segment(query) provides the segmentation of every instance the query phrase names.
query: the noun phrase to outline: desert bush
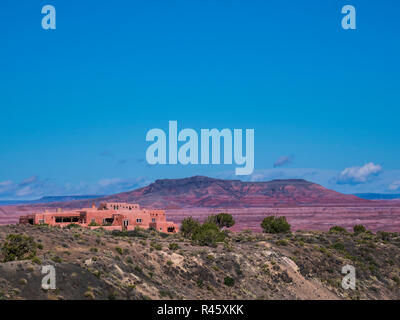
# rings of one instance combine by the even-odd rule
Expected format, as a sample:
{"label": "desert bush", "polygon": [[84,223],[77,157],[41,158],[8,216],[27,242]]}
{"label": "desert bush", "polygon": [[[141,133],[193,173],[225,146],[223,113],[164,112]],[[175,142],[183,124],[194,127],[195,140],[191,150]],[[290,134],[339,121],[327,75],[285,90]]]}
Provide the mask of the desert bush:
{"label": "desert bush", "polygon": [[204,246],[209,246],[214,247],[216,246],[218,242],[220,242],[224,241],[225,237],[225,233],[221,232],[216,224],[211,222],[205,222],[205,223],[195,229],[193,234],[192,236],[192,240],[199,245]]}
{"label": "desert bush", "polygon": [[62,261],[62,259],[58,256],[54,256],[56,257],[52,257],[51,260],[57,263],[61,263]]}
{"label": "desert bush", "polygon": [[150,244],[151,248],[152,248],[156,250],[162,250],[162,245],[154,241],[153,240]]}
{"label": "desert bush", "polygon": [[338,226],[334,226],[330,228],[329,232],[332,233],[345,233],[347,232],[345,228]]}
{"label": "desert bush", "polygon": [[177,250],[179,249],[179,245],[176,243],[170,243],[169,245],[169,249],[173,251]]}
{"label": "desert bush", "polygon": [[35,256],[35,257],[32,258],[31,261],[36,264],[40,265],[42,262],[39,258]]}
{"label": "desert bush", "polygon": [[69,224],[64,228],[70,229],[77,228],[81,228],[81,226],[77,224],[73,223]]}
{"label": "desert bush", "polygon": [[126,262],[132,264],[133,264],[133,261],[131,257],[127,257]]}
{"label": "desert bush", "polygon": [[121,256],[123,253],[123,252],[122,248],[118,247],[115,248],[115,249]]}
{"label": "desert bush", "polygon": [[180,231],[184,236],[189,238],[193,236],[194,232],[200,227],[200,222],[190,217],[187,218],[183,219],[181,224]]}
{"label": "desert bush", "polygon": [[218,214],[209,216],[207,220],[208,222],[212,222],[216,224],[219,228],[220,229],[224,228],[224,227],[228,228],[232,227],[235,223],[235,221],[232,216],[232,215],[225,213],[220,213]]}
{"label": "desert bush", "polygon": [[282,246],[287,246],[289,243],[287,240],[283,239],[279,240],[276,242],[277,245]]}
{"label": "desert bush", "polygon": [[173,295],[171,291],[165,290],[159,290],[159,295],[162,299],[163,298],[168,296],[170,299],[173,299]]}
{"label": "desert bush", "polygon": [[376,235],[377,237],[378,238],[384,241],[390,241],[391,237],[389,232],[382,231],[378,231]]}
{"label": "desert bush", "polygon": [[170,236],[170,234],[164,232],[160,232],[158,233],[161,238],[166,238]]}
{"label": "desert bush", "polygon": [[4,262],[10,261],[21,260],[28,260],[34,258],[36,255],[37,245],[33,238],[31,237],[19,234],[9,234],[6,238],[4,242],[1,250]]}
{"label": "desert bush", "polygon": [[85,297],[91,299],[95,299],[95,296],[93,292],[91,291],[86,291],[84,294]]}
{"label": "desert bush", "polygon": [[112,292],[108,294],[108,299],[111,300],[116,300],[117,296],[117,292]]}
{"label": "desert bush", "polygon": [[37,228],[50,228],[51,226],[49,224],[45,223],[41,223],[39,224],[35,224],[34,227]]}
{"label": "desert bush", "polygon": [[354,233],[357,234],[363,233],[367,231],[366,230],[365,226],[361,225],[355,225],[353,228]]}
{"label": "desert bush", "polygon": [[261,226],[262,227],[264,232],[267,233],[277,234],[278,233],[286,233],[290,232],[290,228],[291,228],[290,224],[286,221],[286,217],[283,216],[281,217],[268,216],[262,221]]}
{"label": "desert bush", "polygon": [[224,283],[226,286],[233,287],[235,283],[234,279],[228,276],[224,278]]}
{"label": "desert bush", "polygon": [[336,250],[341,251],[345,250],[345,247],[343,243],[339,242],[335,242],[332,246],[332,248],[334,248]]}
{"label": "desert bush", "polygon": [[143,271],[141,267],[137,265],[134,267],[134,270],[139,273],[142,273]]}
{"label": "desert bush", "polygon": [[395,275],[395,276],[392,277],[392,280],[398,285],[400,285],[400,278],[399,277]]}
{"label": "desert bush", "polygon": [[87,225],[90,226],[101,226],[97,223],[95,222],[91,222]]}
{"label": "desert bush", "polygon": [[149,231],[139,227],[140,226],[136,226],[134,230],[126,231],[113,230],[111,233],[113,236],[126,237],[132,237],[141,238],[145,239],[149,237]]}

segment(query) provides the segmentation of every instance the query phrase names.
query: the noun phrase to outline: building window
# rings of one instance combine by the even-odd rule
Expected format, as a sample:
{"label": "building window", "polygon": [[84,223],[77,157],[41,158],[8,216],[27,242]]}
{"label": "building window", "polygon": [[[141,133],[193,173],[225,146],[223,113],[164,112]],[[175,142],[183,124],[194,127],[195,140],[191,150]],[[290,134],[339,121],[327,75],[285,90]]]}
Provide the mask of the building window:
{"label": "building window", "polygon": [[137,223],[142,223],[142,219],[137,219],[137,221],[136,219]]}
{"label": "building window", "polygon": [[156,219],[154,218],[152,218],[152,222],[155,223],[156,221]]}
{"label": "building window", "polygon": [[39,219],[39,224],[44,224],[44,219]]}
{"label": "building window", "polygon": [[126,227],[129,225],[129,220],[123,220],[123,226]]}
{"label": "building window", "polygon": [[94,223],[95,223],[95,218],[91,218],[91,222]]}

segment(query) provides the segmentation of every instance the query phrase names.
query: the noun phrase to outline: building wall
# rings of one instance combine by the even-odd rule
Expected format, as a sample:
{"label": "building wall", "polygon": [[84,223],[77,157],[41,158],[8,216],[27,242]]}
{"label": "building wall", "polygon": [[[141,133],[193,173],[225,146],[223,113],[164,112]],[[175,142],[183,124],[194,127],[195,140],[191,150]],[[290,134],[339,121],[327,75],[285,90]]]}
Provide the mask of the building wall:
{"label": "building wall", "polygon": [[[173,232],[177,232],[178,228],[174,223],[166,221],[165,210],[156,210],[140,209],[139,204],[115,203],[107,203],[99,209],[94,207],[90,208],[85,208],[73,211],[62,211],[59,209],[55,212],[48,212],[22,216],[20,218],[20,224],[26,224],[30,223],[35,224],[46,224],[63,227],[72,223],[76,223],[86,227],[94,228],[97,227],[102,227],[106,229],[121,229],[132,230],[137,226],[146,229],[152,227],[161,232]],[[105,219],[113,219],[111,225],[103,225],[110,222]],[[90,226],[90,224],[95,224],[98,226]]]}

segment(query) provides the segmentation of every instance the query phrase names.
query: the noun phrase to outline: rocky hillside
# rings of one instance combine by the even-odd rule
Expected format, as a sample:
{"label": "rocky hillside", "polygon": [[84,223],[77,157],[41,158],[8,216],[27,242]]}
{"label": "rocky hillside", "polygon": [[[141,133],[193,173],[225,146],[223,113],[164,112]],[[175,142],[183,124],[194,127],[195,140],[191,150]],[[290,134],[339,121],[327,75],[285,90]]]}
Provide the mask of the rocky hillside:
{"label": "rocky hillside", "polygon": [[[122,236],[99,230],[90,230],[78,228],[62,229],[44,226],[0,226],[0,245],[4,246],[6,237],[11,234],[22,234],[32,237],[37,246],[36,252],[21,261],[0,262],[0,299],[400,299],[400,237],[396,234],[381,233],[377,235],[366,233],[358,235],[350,233],[297,232],[289,235],[270,235],[247,232],[230,233],[225,241],[214,248],[194,245],[179,234],[171,235],[159,234],[153,231],[140,231]],[[341,286],[341,267],[347,264],[356,266],[357,290],[344,290]],[[56,273],[56,290],[41,290],[41,265],[55,265]],[[0,258],[4,259],[3,251]]]}

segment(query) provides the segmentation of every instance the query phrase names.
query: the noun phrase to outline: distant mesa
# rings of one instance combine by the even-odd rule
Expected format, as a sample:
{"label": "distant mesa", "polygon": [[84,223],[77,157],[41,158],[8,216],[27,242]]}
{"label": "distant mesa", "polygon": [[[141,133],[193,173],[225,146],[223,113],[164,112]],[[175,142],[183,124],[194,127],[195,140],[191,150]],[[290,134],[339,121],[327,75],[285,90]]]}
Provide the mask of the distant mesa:
{"label": "distant mesa", "polygon": [[203,176],[195,176],[181,179],[165,179],[157,180],[145,187],[131,191],[103,197],[75,201],[57,202],[50,202],[45,206],[52,207],[75,208],[90,206],[93,201],[97,204],[108,201],[132,203],[137,203],[144,207],[164,209],[209,208],[242,208],[311,205],[322,205],[326,206],[333,205],[367,204],[371,201],[352,195],[342,194],[311,182],[301,179],[274,180],[266,182],[249,182],[237,180],[226,180],[211,178]]}

